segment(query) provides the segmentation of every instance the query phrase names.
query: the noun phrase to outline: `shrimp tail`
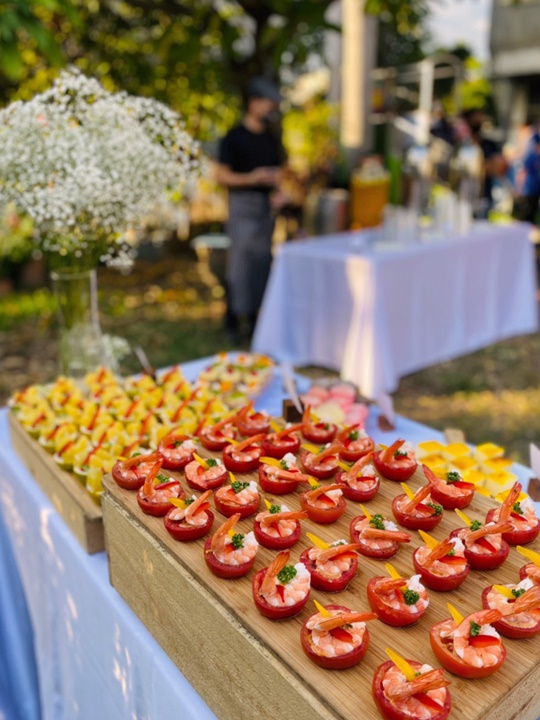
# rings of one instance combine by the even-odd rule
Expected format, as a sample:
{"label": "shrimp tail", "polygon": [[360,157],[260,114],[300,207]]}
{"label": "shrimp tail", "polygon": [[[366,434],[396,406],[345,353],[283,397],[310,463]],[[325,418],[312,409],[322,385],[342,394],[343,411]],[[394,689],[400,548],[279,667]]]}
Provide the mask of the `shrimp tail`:
{"label": "shrimp tail", "polygon": [[242,515],[239,513],[235,513],[224,523],[218,528],[212,537],[210,547],[212,552],[219,549],[220,545],[223,541],[229,530],[232,530]]}
{"label": "shrimp tail", "polygon": [[416,492],[414,496],[404,508],[404,513],[412,513],[418,504],[428,497],[432,489],[429,484],[422,487]]}
{"label": "shrimp tail", "polygon": [[423,674],[409,682],[401,683],[394,687],[390,688],[385,692],[393,699],[398,700],[408,698],[420,693],[426,693],[430,691],[446,687],[450,684],[450,681],[446,680],[442,669],[433,669]]}
{"label": "shrimp tail", "polygon": [[263,595],[267,595],[271,593],[275,587],[277,575],[286,566],[290,556],[290,552],[287,550],[282,550],[275,558],[267,568],[260,590]]}
{"label": "shrimp tail", "polygon": [[375,539],[388,540],[394,542],[410,542],[411,537],[408,533],[390,530],[381,530],[369,527],[363,530],[362,536]]}
{"label": "shrimp tail", "polygon": [[501,507],[499,518],[501,520],[507,520],[510,516],[512,512],[514,504],[517,502],[521,493],[522,487],[521,483],[517,482],[516,481],[510,490]]}
{"label": "shrimp tail", "polygon": [[322,620],[318,622],[317,629],[324,631],[329,631],[347,624],[358,622],[366,622],[372,620],[378,619],[378,614],[370,612],[368,613],[355,612],[344,612]]}
{"label": "shrimp tail", "polygon": [[354,552],[362,546],[356,543],[350,543],[352,544],[340,545],[334,546],[322,551],[317,558],[317,562],[322,564],[328,561],[345,553]]}
{"label": "shrimp tail", "polygon": [[308,517],[307,512],[303,511],[285,511],[277,513],[265,515],[261,520],[261,524],[266,525],[271,525],[282,520],[287,520],[294,521],[304,519]]}
{"label": "shrimp tail", "polygon": [[492,525],[485,525],[477,530],[469,532],[466,537],[468,541],[474,542],[479,539],[487,535],[500,534],[511,531],[513,527],[511,523],[506,521],[500,521]]}
{"label": "shrimp tail", "polygon": [[540,587],[534,586],[527,591],[517,599],[515,603],[508,603],[506,607],[503,611],[503,615],[517,614],[525,612],[529,612],[540,608]]}
{"label": "shrimp tail", "polygon": [[427,557],[424,563],[424,567],[430,567],[433,563],[447,555],[454,547],[454,544],[447,538],[441,542],[434,548],[431,551]]}
{"label": "shrimp tail", "polygon": [[405,443],[405,439],[398,439],[384,450],[381,460],[386,463],[387,463],[393,458],[396,451],[398,451],[401,446]]}

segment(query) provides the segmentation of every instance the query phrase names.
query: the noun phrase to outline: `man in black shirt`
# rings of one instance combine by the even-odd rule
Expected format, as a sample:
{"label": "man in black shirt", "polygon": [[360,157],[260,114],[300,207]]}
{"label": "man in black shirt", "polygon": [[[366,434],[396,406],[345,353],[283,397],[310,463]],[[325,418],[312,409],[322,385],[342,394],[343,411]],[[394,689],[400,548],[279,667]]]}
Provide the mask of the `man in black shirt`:
{"label": "man in black shirt", "polygon": [[254,78],[248,86],[247,109],[241,124],[230,130],[221,142],[216,175],[217,180],[229,189],[229,216],[227,232],[231,242],[228,265],[228,328],[237,333],[240,320],[245,322],[248,336],[252,334],[271,266],[271,244],[274,226],[270,197],[271,191],[277,187],[281,167],[286,159],[280,139],[270,131],[269,126],[278,110],[280,101],[279,91],[275,85],[264,78]]}

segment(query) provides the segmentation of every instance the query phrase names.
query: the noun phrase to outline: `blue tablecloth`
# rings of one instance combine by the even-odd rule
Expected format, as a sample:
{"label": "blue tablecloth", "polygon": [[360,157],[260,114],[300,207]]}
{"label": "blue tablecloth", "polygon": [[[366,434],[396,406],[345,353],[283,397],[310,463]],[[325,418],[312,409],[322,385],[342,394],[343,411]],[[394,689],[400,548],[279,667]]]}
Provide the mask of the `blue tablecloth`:
{"label": "blue tablecloth", "polygon": [[[49,501],[11,448],[6,411],[0,411],[0,720],[211,720],[214,715],[118,594],[109,584],[106,553],[88,556],[81,548]],[[376,428],[376,413],[369,416],[367,429],[375,438],[387,443],[401,435],[414,443],[427,439],[441,439],[440,433],[400,417],[394,432],[382,433]],[[280,413],[282,394],[281,382],[276,377],[256,403],[274,415]],[[184,365],[187,378],[195,377],[208,360],[202,360]],[[531,473],[520,467],[520,475],[525,479]]]}

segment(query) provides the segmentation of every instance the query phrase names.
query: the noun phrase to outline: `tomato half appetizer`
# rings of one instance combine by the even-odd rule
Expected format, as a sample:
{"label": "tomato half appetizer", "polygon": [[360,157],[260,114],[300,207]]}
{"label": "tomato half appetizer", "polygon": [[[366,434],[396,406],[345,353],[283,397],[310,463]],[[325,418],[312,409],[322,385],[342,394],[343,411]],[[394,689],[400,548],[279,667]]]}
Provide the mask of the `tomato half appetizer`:
{"label": "tomato half appetizer", "polygon": [[401,544],[410,542],[411,536],[407,533],[401,532],[393,522],[387,520],[380,514],[376,514],[372,517],[358,516],[352,519],[350,526],[350,531],[353,541],[359,544],[358,552],[365,556],[380,559],[390,558],[398,552]]}
{"label": "tomato half appetizer", "polygon": [[520,579],[522,580],[528,578],[536,585],[540,585],[540,554],[528,548],[520,546],[517,546],[516,550],[530,561],[530,562],[520,568]]}
{"label": "tomato half appetizer", "polygon": [[312,419],[311,411],[310,407],[307,407],[303,415],[302,422],[302,436],[309,442],[320,444],[324,444],[331,443],[336,436],[338,428],[335,424]]}
{"label": "tomato half appetizer", "polygon": [[205,561],[210,570],[218,577],[226,579],[233,579],[243,577],[250,571],[254,564],[258,548],[258,543],[252,531],[246,535],[234,532],[234,528],[241,515],[237,513],[231,517],[216,531],[212,537],[207,539],[204,546],[204,553]]}
{"label": "tomato half appetizer", "polygon": [[308,618],[303,625],[301,631],[301,639],[302,647],[307,657],[320,667],[336,670],[347,669],[357,665],[364,657],[369,647],[370,640],[366,622],[377,619],[375,613],[355,612],[344,606],[338,605],[329,605],[325,607],[320,606],[320,611]]}
{"label": "tomato half appetizer", "polygon": [[256,481],[244,482],[232,478],[232,482],[226,486],[220,488],[215,492],[214,501],[216,509],[228,518],[237,513],[243,518],[249,517],[257,512],[260,502],[260,495]]}
{"label": "tomato half appetizer", "polygon": [[333,484],[325,487],[321,486],[315,487],[311,490],[302,493],[300,497],[300,504],[303,510],[307,513],[309,518],[315,522],[322,524],[329,524],[334,522],[342,516],[346,509],[346,503],[342,495],[342,490],[338,484]]}
{"label": "tomato half appetizer", "polygon": [[197,448],[192,438],[176,430],[171,432],[160,441],[158,448],[158,452],[163,459],[163,465],[164,469],[175,470],[183,469],[187,464],[193,460],[193,454]]}
{"label": "tomato half appetizer", "polygon": [[317,452],[312,452],[308,450],[303,450],[300,454],[300,462],[305,472],[321,480],[331,478],[338,471],[339,451],[341,446],[337,443],[320,448]]}
{"label": "tomato half appetizer", "polygon": [[185,474],[187,483],[191,488],[202,491],[215,489],[221,487],[228,478],[228,472],[222,463],[219,459],[209,458],[203,460],[197,457],[185,467]]}
{"label": "tomato half appetizer", "polygon": [[423,583],[430,589],[443,592],[455,589],[463,583],[470,572],[470,568],[465,557],[465,546],[459,538],[455,537],[446,539],[430,548],[426,546],[419,547],[413,554],[413,562],[416,572],[420,574]]}
{"label": "tomato half appetizer", "polygon": [[296,462],[295,456],[291,454],[287,454],[280,460],[269,457],[261,457],[259,469],[259,483],[263,491],[276,495],[283,495],[295,492],[299,484],[304,483],[309,483],[309,476],[301,472]]}
{"label": "tomato half appetizer", "polygon": [[184,498],[185,494],[179,482],[165,474],[159,472],[161,468],[161,462],[157,462],[148,474],[144,483],[137,493],[137,501],[141,509],[147,514],[159,517],[165,516],[170,509],[171,505],[169,501],[170,498]]}
{"label": "tomato half appetizer", "polygon": [[340,457],[346,462],[355,462],[374,451],[375,443],[364,430],[360,429],[356,424],[346,428],[338,434],[337,439],[343,447],[340,453]]}
{"label": "tomato half appetizer", "polygon": [[429,604],[429,599],[425,588],[420,581],[420,575],[414,575],[410,578],[374,577],[369,580],[367,588],[368,601],[371,608],[382,622],[392,627],[403,627],[411,625],[419,621],[424,614]]}
{"label": "tomato half appetizer", "polygon": [[425,475],[432,487],[431,491],[431,495],[434,501],[440,504],[445,509],[463,509],[470,505],[474,497],[475,491],[475,485],[464,481],[457,471],[447,472],[445,479],[440,478],[429,468],[423,464],[422,469]]}
{"label": "tomato half appetizer", "polygon": [[208,490],[198,498],[194,497],[182,499],[171,498],[169,502],[173,505],[164,517],[164,524],[166,529],[172,536],[176,540],[185,542],[195,540],[201,538],[207,534],[210,530],[214,521],[214,516],[210,509],[208,498],[212,495],[212,491]]}
{"label": "tomato half appetizer", "polygon": [[427,531],[433,530],[439,524],[442,519],[443,513],[443,507],[432,500],[431,489],[430,485],[422,486],[411,498],[406,494],[401,494],[395,497],[392,502],[392,511],[397,522],[401,525],[409,529],[416,530],[421,529]]}
{"label": "tomato half appetizer", "polygon": [[262,434],[266,434],[270,432],[270,418],[266,412],[251,412],[253,407],[253,403],[248,404],[235,415],[234,423],[238,430],[242,436],[253,436]]}
{"label": "tomato half appetizer", "polygon": [[111,472],[113,478],[120,487],[129,490],[137,490],[143,485],[148,474],[156,464],[162,459],[158,452],[144,455],[139,453],[128,459],[124,460],[118,460],[113,467]]}
{"label": "tomato half appetizer", "polygon": [[404,482],[411,478],[417,468],[417,464],[414,452],[410,443],[405,443],[404,439],[398,439],[386,449],[374,453],[373,457],[374,465],[377,470],[384,478],[394,481]]}
{"label": "tomato half appetizer", "polygon": [[473,521],[469,528],[455,529],[449,537],[458,537],[463,543],[465,548],[464,553],[465,558],[472,569],[477,570],[490,570],[498,568],[504,563],[508,556],[510,549],[502,534],[512,528],[511,524],[503,522],[489,523],[483,526],[477,521]]}
{"label": "tomato half appetizer", "polygon": [[314,588],[326,592],[338,592],[345,589],[354,578],[358,568],[357,544],[346,544],[344,540],[333,542],[329,547],[324,548],[314,547],[305,550],[300,557],[301,562],[305,565],[311,576],[311,583]]}
{"label": "tomato half appetizer", "polygon": [[372,464],[371,465],[372,454],[368,453],[355,462],[348,471],[343,469],[339,470],[335,478],[336,482],[342,486],[343,495],[350,500],[361,502],[366,502],[372,499],[377,493],[380,487],[380,481]]}
{"label": "tomato half appetizer", "polygon": [[256,538],[260,545],[267,548],[280,550],[290,548],[300,539],[301,533],[301,529],[300,520],[307,518],[307,513],[303,511],[291,511],[286,505],[270,504],[267,510],[258,514],[255,519],[254,528],[254,533]]}
{"label": "tomato half appetizer", "polygon": [[294,455],[299,451],[301,442],[298,433],[302,428],[304,424],[297,424],[285,428],[277,432],[266,435],[262,442],[262,450],[264,455],[272,458],[281,459],[289,453]]}
{"label": "tomato half appetizer", "polygon": [[520,501],[522,487],[520,483],[516,482],[507,495],[503,503],[499,508],[491,509],[486,516],[486,522],[508,520],[512,525],[512,530],[503,534],[504,540],[511,545],[525,545],[535,540],[538,536],[540,532],[540,521],[537,517],[535,511],[532,501],[527,497]]}
{"label": "tomato half appetizer", "polygon": [[496,585],[485,588],[482,594],[482,601],[484,609],[498,609],[502,614],[502,619],[493,623],[493,627],[503,636],[514,639],[526,639],[532,637],[540,632],[540,587],[534,585],[528,578],[515,585]]}
{"label": "tomato half appetizer", "polygon": [[458,624],[452,619],[445,620],[434,625],[430,632],[430,643],[437,660],[450,672],[461,677],[472,679],[485,677],[495,672],[502,664],[506,657],[506,651],[499,634],[490,624],[501,620],[502,615],[499,610],[493,609],[476,612],[464,618]]}
{"label": "tomato half appetizer", "polygon": [[262,449],[258,443],[263,439],[264,435],[259,435],[251,436],[236,444],[227,446],[223,451],[223,461],[226,468],[232,472],[244,473],[251,472],[258,469],[260,457],[262,456]]}
{"label": "tomato half appetizer", "polygon": [[214,452],[218,452],[223,450],[228,445],[230,440],[236,439],[237,435],[236,429],[230,418],[226,418],[212,426],[206,426],[199,430],[198,436],[202,445],[207,449]]}
{"label": "tomato half appetizer", "polygon": [[289,618],[297,615],[302,611],[310,596],[310,575],[303,564],[288,565],[290,554],[288,550],[283,550],[276,557],[269,566],[257,572],[253,580],[252,589],[255,604],[260,613],[266,617],[273,620]]}
{"label": "tomato half appetizer", "polygon": [[442,669],[435,669],[428,665],[411,660],[407,661],[413,672],[409,677],[392,661],[387,661],[379,666],[374,676],[372,690],[375,701],[383,717],[387,720],[446,720],[451,710],[451,698],[447,687],[450,683],[446,680]]}

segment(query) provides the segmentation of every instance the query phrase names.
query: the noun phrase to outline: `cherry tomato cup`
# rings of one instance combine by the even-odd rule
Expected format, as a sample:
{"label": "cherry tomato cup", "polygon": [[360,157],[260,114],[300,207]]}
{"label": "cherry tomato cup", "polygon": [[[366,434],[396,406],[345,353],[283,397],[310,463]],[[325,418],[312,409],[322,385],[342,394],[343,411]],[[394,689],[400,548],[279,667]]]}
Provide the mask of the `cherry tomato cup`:
{"label": "cherry tomato cup", "polygon": [[[534,526],[521,529],[520,524],[526,525],[526,520],[518,513],[512,512],[509,518],[513,525],[514,529],[503,534],[503,539],[510,545],[525,545],[534,541],[540,533],[540,520],[536,519],[536,523]],[[494,508],[487,513],[486,522],[494,521],[496,509]]]}
{"label": "cherry tomato cup", "polygon": [[[436,561],[431,565],[426,567],[419,560],[419,553],[422,548],[418,548],[413,554],[413,563],[416,573],[420,574],[422,582],[429,588],[441,592],[453,590],[460,586],[466,579],[470,571],[470,567],[465,558],[449,554],[444,554]],[[451,545],[449,542],[449,551],[451,552]]]}
{"label": "cherry tomato cup", "polygon": [[343,447],[340,453],[340,457],[346,462],[356,462],[360,459],[373,452],[375,445],[373,439],[368,436],[364,433],[353,426],[352,428],[346,428],[338,437]]}
{"label": "cherry tomato cup", "polygon": [[[364,516],[358,516],[353,518],[350,524],[350,533],[353,541],[359,545],[358,551],[362,556],[378,559],[387,559],[393,556],[399,551],[401,543],[409,542],[411,538],[409,534],[395,530],[390,530],[372,524],[371,520]],[[379,525],[386,522],[381,515],[376,515],[371,519]]]}
{"label": "cherry tomato cup", "polygon": [[328,479],[335,475],[338,469],[338,445],[332,445],[327,448],[322,449],[318,454],[303,450],[300,454],[300,463],[305,472],[320,480]]}
{"label": "cherry tomato cup", "polygon": [[373,577],[368,581],[367,592],[369,606],[377,615],[380,621],[392,627],[403,627],[415,624],[423,617],[429,604],[429,600],[425,589],[420,592],[410,591],[407,585],[407,578],[396,580],[385,577]]}
{"label": "cherry tomato cup", "polygon": [[[319,666],[328,669],[337,670],[348,669],[358,664],[364,657],[369,647],[370,639],[368,630],[365,625],[366,621],[376,619],[374,613],[353,613],[347,607],[339,605],[328,605],[325,609],[333,615],[329,618],[324,618],[318,612],[306,620],[301,629],[301,642],[303,650],[309,659]],[[328,655],[319,643],[322,638],[326,641],[327,636],[330,636],[334,655]],[[325,623],[330,625],[329,629],[325,630]],[[344,625],[350,626],[348,630]],[[353,650],[349,649],[353,644]]]}
{"label": "cherry tomato cup", "polygon": [[226,517],[230,517],[237,513],[242,518],[246,518],[252,516],[258,511],[260,503],[260,496],[256,482],[244,482],[235,480],[230,484],[220,488],[215,492],[214,499],[215,507],[220,513]]}
{"label": "cherry tomato cup", "polygon": [[243,436],[253,436],[261,434],[266,434],[270,432],[270,418],[266,413],[255,412],[251,415],[243,414],[239,416],[235,423],[239,433]]}
{"label": "cherry tomato cup", "polygon": [[285,495],[296,491],[300,484],[309,483],[309,476],[300,472],[296,465],[292,466],[288,465],[280,468],[274,466],[261,463],[259,467],[259,482],[261,489],[265,492],[275,495]]}
{"label": "cherry tomato cup", "polygon": [[227,470],[236,473],[246,473],[258,470],[260,457],[262,456],[262,449],[257,443],[262,440],[264,436],[260,434],[248,438],[237,444],[233,445],[229,444],[223,451],[223,462]]}
{"label": "cherry tomato cup", "polygon": [[302,423],[288,428],[286,428],[280,431],[266,435],[261,444],[263,455],[277,459],[281,459],[289,453],[294,455],[298,453],[300,449],[300,438],[296,432],[302,428]]}
{"label": "cherry tomato cup", "polygon": [[170,509],[171,505],[168,498],[178,498],[183,499],[185,494],[178,481],[172,480],[170,481],[161,483],[157,485],[152,484],[153,488],[149,488],[148,481],[140,488],[137,494],[137,501],[141,509],[146,514],[158,517],[162,517],[166,515]]}
{"label": "cherry tomato cup", "polygon": [[[411,508],[411,504],[415,501],[409,499],[406,494],[401,494],[394,497],[391,505],[394,516],[399,524],[409,529],[416,530],[421,529],[425,531],[431,531],[441,522],[443,515],[443,507],[437,503],[429,501],[428,503],[420,501]],[[430,489],[427,485],[428,494]]]}
{"label": "cherry tomato cup", "polygon": [[386,449],[374,453],[373,458],[374,465],[380,475],[389,480],[401,482],[404,482],[410,479],[417,469],[417,464],[413,450],[400,450],[406,441],[399,439]]}
{"label": "cherry tomato cup", "polygon": [[[447,688],[442,688],[445,692],[443,696],[445,701],[441,704],[427,693],[422,691],[400,700],[394,699],[385,692],[384,682],[389,672],[394,672],[395,664],[391,661],[387,661],[378,667],[373,680],[372,691],[375,702],[385,720],[415,720],[416,718],[424,720],[447,720],[451,710],[451,701],[450,694]],[[420,672],[422,664],[416,661],[408,660],[414,671]],[[410,709],[418,702],[418,714],[414,714]]]}
{"label": "cherry tomato cup", "polygon": [[472,679],[482,678],[494,673],[503,663],[506,658],[506,650],[499,638],[492,635],[478,635],[468,639],[472,653],[475,649],[480,650],[490,648],[500,656],[494,664],[477,666],[467,662],[456,653],[453,638],[448,636],[448,632],[457,627],[452,618],[435,624],[430,630],[430,644],[438,662],[450,672],[463,678]]}
{"label": "cherry tomato cup", "polygon": [[316,488],[301,494],[300,499],[300,504],[302,508],[307,514],[309,518],[315,522],[322,524],[330,524],[336,521],[342,516],[346,509],[346,503],[341,493],[341,489],[338,483],[324,487]]}
{"label": "cherry tomato cup", "polygon": [[214,521],[214,516],[210,509],[210,505],[207,501],[213,492],[208,491],[196,499],[184,500],[182,508],[182,502],[176,507],[173,505],[164,517],[164,526],[174,539],[183,542],[191,541],[202,538],[210,531]]}
{"label": "cherry tomato cup", "polygon": [[[225,579],[235,579],[245,576],[252,568],[256,558],[257,544],[252,532],[246,536],[241,533],[235,533],[229,539],[229,531],[233,529],[236,523],[240,518],[240,514],[236,514],[230,518],[210,537],[206,541],[204,547],[204,558],[209,569],[218,577]],[[225,562],[218,558],[217,554],[230,560],[230,562]],[[251,552],[247,552],[246,545],[248,541]],[[245,556],[249,558],[244,561]]]}
{"label": "cherry tomato cup", "polygon": [[488,538],[484,537],[480,537],[474,542],[468,543],[466,539],[467,529],[461,529],[453,530],[449,537],[459,537],[462,541],[465,547],[464,554],[468,563],[473,570],[492,570],[501,566],[508,557],[510,548],[504,538],[499,535],[500,546],[498,547],[492,544]]}
{"label": "cherry tomato cup", "polygon": [[338,428],[335,424],[323,422],[324,421],[313,421],[311,418],[311,411],[310,407],[307,407],[302,418],[302,436],[309,442],[323,445],[332,442],[336,436]]}
{"label": "cherry tomato cup", "polygon": [[[504,598],[504,602],[511,606],[516,606],[516,614],[504,615],[500,620],[493,622],[493,626],[501,635],[513,639],[525,639],[533,637],[540,632],[540,588],[536,586],[527,591],[521,590],[522,595],[517,595],[512,599]],[[482,604],[485,609],[501,608],[501,598],[496,598],[499,593],[492,585],[484,589],[482,593]],[[530,610],[521,610],[519,605],[523,605],[523,601],[527,602],[527,594],[532,595]]]}
{"label": "cherry tomato cup", "polygon": [[[311,584],[313,588],[330,593],[343,591],[355,577],[358,567],[358,556],[355,550],[359,547],[355,544],[330,546],[327,550],[321,550],[317,548],[309,548],[302,552],[300,560],[308,570],[311,576]],[[348,566],[337,575],[335,564],[338,560]]]}
{"label": "cherry tomato cup", "polygon": [[290,555],[287,549],[278,554],[269,566],[257,572],[252,583],[252,591],[255,604],[260,613],[269,619],[276,620],[290,618],[299,614],[305,606],[310,596],[310,580],[309,575],[302,564],[293,565],[287,565]]}
{"label": "cherry tomato cup", "polygon": [[212,459],[206,459],[208,467],[204,467],[195,459],[187,465],[184,470],[187,483],[191,488],[200,491],[204,491],[210,489],[216,489],[222,486],[224,482],[228,479],[228,472],[224,466]]}
{"label": "cherry tomato cup", "polygon": [[195,445],[192,438],[184,434],[171,433],[162,440],[158,447],[158,452],[163,459],[163,468],[171,470],[179,470],[184,468],[187,464],[193,460],[193,453],[195,450]]}
{"label": "cherry tomato cup", "polygon": [[300,520],[308,517],[306,512],[299,512],[289,511],[288,508],[284,509],[278,505],[272,505],[269,512],[259,513],[255,519],[254,528],[254,533],[259,544],[266,548],[280,550],[289,548],[296,544],[301,536],[301,527]]}
{"label": "cherry tomato cup", "polygon": [[475,484],[463,481],[459,473],[454,471],[448,472],[445,479],[441,479],[430,469],[423,464],[422,468],[425,475],[431,485],[431,496],[434,502],[439,503],[445,509],[464,509],[469,506],[474,497],[475,491]]}
{"label": "cherry tomato cup", "polygon": [[155,464],[162,459],[158,452],[146,455],[140,454],[125,460],[118,460],[113,467],[111,473],[114,480],[121,487],[128,490],[138,490],[144,483],[147,475],[151,470]]}
{"label": "cherry tomato cup", "polygon": [[230,420],[225,420],[213,426],[203,428],[199,433],[199,438],[202,445],[207,449],[213,452],[220,452],[228,445],[231,439],[236,439],[236,431]]}

